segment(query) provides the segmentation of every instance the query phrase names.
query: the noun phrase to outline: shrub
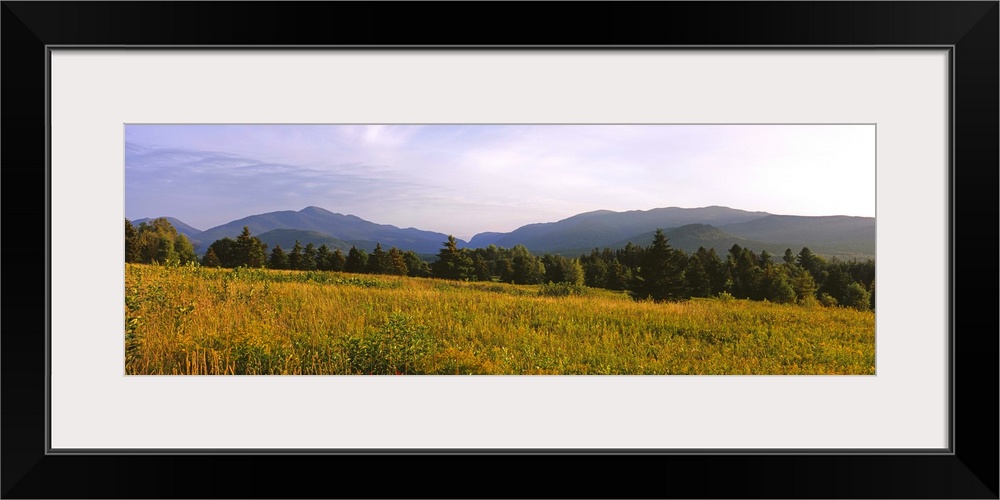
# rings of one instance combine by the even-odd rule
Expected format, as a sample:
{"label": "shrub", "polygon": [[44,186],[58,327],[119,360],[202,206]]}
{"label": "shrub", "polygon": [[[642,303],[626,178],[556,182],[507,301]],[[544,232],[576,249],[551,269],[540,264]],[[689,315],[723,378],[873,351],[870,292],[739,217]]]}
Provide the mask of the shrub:
{"label": "shrub", "polygon": [[575,295],[583,296],[587,294],[587,290],[586,286],[565,282],[555,283],[551,283],[539,285],[539,296],[556,297]]}
{"label": "shrub", "polygon": [[871,295],[861,284],[854,282],[849,285],[845,291],[844,301],[844,305],[853,308],[864,311],[870,309]]}
{"label": "shrub", "polygon": [[343,350],[347,360],[349,373],[360,374],[418,374],[423,373],[424,358],[433,350],[433,338],[429,335],[425,326],[414,323],[410,317],[400,312],[393,312],[384,326],[360,336],[347,336],[343,342]]}
{"label": "shrub", "polygon": [[825,307],[834,307],[838,305],[838,301],[832,296],[824,292],[825,293],[821,293],[818,299],[821,305]]}

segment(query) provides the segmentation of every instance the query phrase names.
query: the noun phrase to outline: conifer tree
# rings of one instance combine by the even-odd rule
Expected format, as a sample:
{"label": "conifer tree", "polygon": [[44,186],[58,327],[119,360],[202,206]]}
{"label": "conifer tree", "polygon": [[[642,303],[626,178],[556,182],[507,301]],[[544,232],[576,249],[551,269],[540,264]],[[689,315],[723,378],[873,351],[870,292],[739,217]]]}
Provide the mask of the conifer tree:
{"label": "conifer tree", "polygon": [[230,268],[238,267],[236,255],[236,242],[232,239],[227,237],[214,241],[208,249],[215,254],[220,262],[221,267]]}
{"label": "conifer tree", "polygon": [[684,299],[689,297],[684,275],[686,260],[682,252],[676,251],[671,248],[665,235],[661,229],[657,229],[652,245],[646,249],[639,272],[638,279],[633,289],[633,294],[640,299],[649,297],[656,301],[675,301]]}
{"label": "conifer tree", "polygon": [[316,269],[323,271],[328,271],[332,270],[331,254],[327,245],[323,243],[316,251],[315,262],[316,260]]}
{"label": "conifer tree", "polygon": [[404,276],[408,274],[408,269],[403,252],[394,246],[393,245],[388,253],[389,274]]}
{"label": "conifer tree", "polygon": [[276,244],[272,251],[269,261],[269,267],[272,269],[289,269],[289,262],[288,257],[280,246]]}
{"label": "conifer tree", "polygon": [[368,258],[367,254],[363,249],[359,249],[354,246],[352,246],[346,258],[344,271],[351,273],[364,273],[367,263]]}
{"label": "conifer tree", "polygon": [[267,261],[266,246],[258,238],[251,235],[248,226],[244,226],[242,232],[235,242],[236,258],[236,266],[245,266],[253,268],[265,267]]}
{"label": "conifer tree", "polygon": [[295,270],[303,270],[302,261],[302,247],[299,241],[300,240],[296,240],[292,250],[288,255],[288,268]]}
{"label": "conifer tree", "polygon": [[329,261],[329,270],[340,272],[345,270],[346,258],[338,247],[330,256]]}
{"label": "conifer tree", "polygon": [[201,265],[205,267],[211,267],[215,268],[223,266],[212,247],[209,247],[205,254],[202,258]]}
{"label": "conifer tree", "polygon": [[474,272],[473,264],[471,258],[461,250],[457,248],[457,240],[450,234],[447,241],[443,243],[443,247],[438,254],[438,260],[431,265],[432,275],[440,278],[458,280],[466,280],[473,276]]}
{"label": "conifer tree", "polygon": [[685,273],[690,293],[693,297],[709,297],[712,292],[711,282],[698,254],[696,253],[688,259],[688,264]]}
{"label": "conifer tree", "polygon": [[369,257],[366,268],[366,272],[370,274],[389,274],[389,269],[387,255],[385,251],[381,247],[380,243],[377,243],[375,248]]}
{"label": "conifer tree", "polygon": [[313,243],[307,243],[302,253],[302,257],[300,264],[301,269],[309,271],[316,270],[317,268],[317,251]]}

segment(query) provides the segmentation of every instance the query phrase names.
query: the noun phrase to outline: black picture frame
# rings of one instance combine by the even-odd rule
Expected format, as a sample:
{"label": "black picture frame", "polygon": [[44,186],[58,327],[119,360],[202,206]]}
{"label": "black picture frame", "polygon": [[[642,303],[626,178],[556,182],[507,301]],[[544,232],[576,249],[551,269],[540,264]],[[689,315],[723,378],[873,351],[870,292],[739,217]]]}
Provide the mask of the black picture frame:
{"label": "black picture frame", "polygon": [[[996,258],[998,206],[998,26],[1000,3],[984,2],[683,2],[551,4],[545,8],[535,3],[110,2],[2,2],[2,160],[8,194],[4,208],[8,242],[2,254],[18,273],[8,283],[2,336],[2,494],[4,498],[147,498],[454,497],[925,498],[998,498],[997,373]],[[953,64],[952,267],[952,447],[949,454],[635,454],[445,453],[336,455],[314,454],[48,454],[46,436],[48,233],[46,99],[48,46],[247,46],[414,45],[429,46],[649,46],[759,46],[818,47],[951,46]],[[386,479],[373,483],[363,479],[372,470]]]}

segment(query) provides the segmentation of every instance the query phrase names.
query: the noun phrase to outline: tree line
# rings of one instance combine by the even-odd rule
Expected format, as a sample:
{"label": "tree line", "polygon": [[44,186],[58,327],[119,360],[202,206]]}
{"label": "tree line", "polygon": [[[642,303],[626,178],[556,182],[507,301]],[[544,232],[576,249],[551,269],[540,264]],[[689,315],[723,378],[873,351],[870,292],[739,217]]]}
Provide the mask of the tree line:
{"label": "tree line", "polygon": [[[403,251],[393,246],[386,250],[379,243],[371,253],[353,246],[346,255],[339,249],[296,243],[288,253],[277,244],[268,255],[266,246],[245,227],[235,240],[227,237],[213,242],[199,263],[204,266],[234,268],[242,266],[278,269],[334,271],[438,278],[465,281],[497,281],[518,284],[562,283],[625,291],[637,300],[678,301],[696,297],[730,296],[735,298],[786,303],[840,305],[866,310],[874,310],[875,264],[873,260],[845,262],[835,258],[829,260],[814,254],[806,246],[797,253],[787,248],[779,260],[766,251],[758,253],[734,244],[722,259],[714,249],[699,248],[693,255],[671,247],[662,230],[657,229],[652,244],[645,247],[629,243],[621,249],[593,249],[589,254],[574,258],[550,254],[536,255],[520,244],[508,249],[490,245],[484,248],[460,249],[451,235],[430,264],[413,251]],[[163,218],[134,227],[126,218],[126,262],[158,263],[197,261],[190,241]]]}
{"label": "tree line", "polygon": [[766,251],[758,253],[734,243],[723,259],[715,250],[702,247],[689,256],[684,251],[672,248],[661,230],[657,230],[652,244],[646,248],[629,243],[622,249],[595,249],[580,258],[587,286],[627,291],[637,299],[651,298],[658,301],[682,300],[693,297],[713,297],[725,294],[735,298],[786,303],[842,305],[864,310],[874,310],[875,260],[857,261],[843,261],[835,257],[828,260],[815,254],[805,246],[797,254],[788,248],[779,259]]}

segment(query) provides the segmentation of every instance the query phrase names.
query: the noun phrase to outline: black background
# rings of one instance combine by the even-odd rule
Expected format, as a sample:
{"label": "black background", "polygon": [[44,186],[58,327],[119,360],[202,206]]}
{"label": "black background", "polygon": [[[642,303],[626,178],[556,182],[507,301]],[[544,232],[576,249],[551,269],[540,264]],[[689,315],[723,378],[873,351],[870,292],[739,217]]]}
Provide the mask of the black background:
{"label": "black background", "polygon": [[[4,498],[195,498],[416,497],[723,498],[998,498],[998,323],[997,319],[998,109],[998,2],[920,2],[496,3],[44,2],[2,2],[2,150],[5,230],[17,238],[1,248],[9,282],[3,294],[2,343],[2,494]],[[431,454],[308,455],[156,454],[46,455],[44,435],[46,284],[45,45],[102,45],[588,45],[862,45],[955,45],[955,161],[953,171],[954,454],[919,455],[831,454],[640,455],[523,453],[478,455]],[[916,253],[923,242],[912,242]]]}

